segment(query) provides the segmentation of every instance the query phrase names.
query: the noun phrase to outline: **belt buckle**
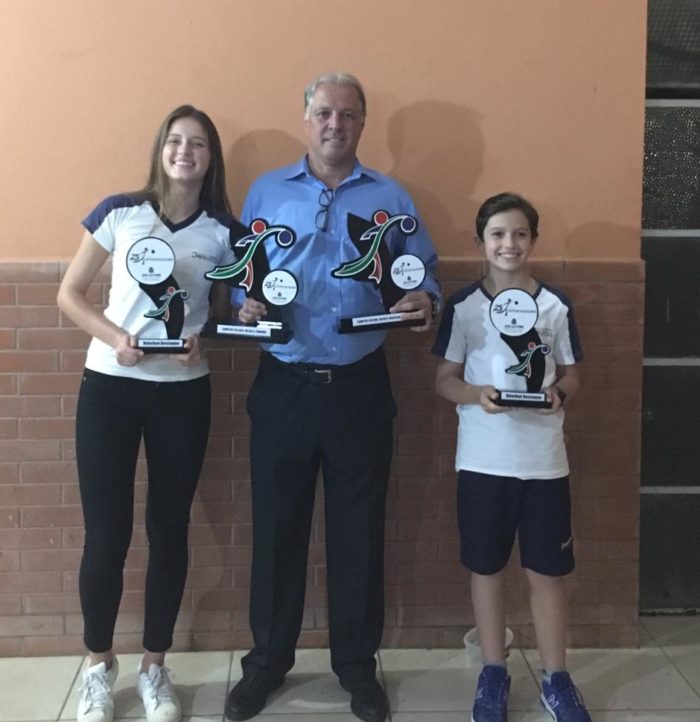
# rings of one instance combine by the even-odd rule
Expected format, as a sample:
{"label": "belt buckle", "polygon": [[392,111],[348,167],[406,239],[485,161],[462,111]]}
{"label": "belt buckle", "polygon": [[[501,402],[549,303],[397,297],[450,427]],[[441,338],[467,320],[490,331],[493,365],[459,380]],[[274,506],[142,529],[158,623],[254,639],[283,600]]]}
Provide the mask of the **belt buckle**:
{"label": "belt buckle", "polygon": [[332,381],[332,369],[314,369],[314,373],[317,374],[317,378],[321,384],[330,384]]}

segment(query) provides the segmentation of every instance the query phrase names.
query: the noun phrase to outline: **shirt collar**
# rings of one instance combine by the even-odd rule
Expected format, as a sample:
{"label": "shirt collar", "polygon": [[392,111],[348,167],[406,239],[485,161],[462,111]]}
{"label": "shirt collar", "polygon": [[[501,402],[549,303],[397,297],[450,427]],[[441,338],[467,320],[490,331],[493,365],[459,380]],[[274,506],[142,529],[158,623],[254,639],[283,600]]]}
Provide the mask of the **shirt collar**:
{"label": "shirt collar", "polygon": [[[311,172],[308,162],[308,156],[305,155],[296,163],[289,167],[286,179],[291,180],[306,177],[320,183]],[[373,180],[378,180],[378,174],[374,171],[364,166],[356,159],[354,168],[350,175],[341,183],[341,186],[365,176]]]}

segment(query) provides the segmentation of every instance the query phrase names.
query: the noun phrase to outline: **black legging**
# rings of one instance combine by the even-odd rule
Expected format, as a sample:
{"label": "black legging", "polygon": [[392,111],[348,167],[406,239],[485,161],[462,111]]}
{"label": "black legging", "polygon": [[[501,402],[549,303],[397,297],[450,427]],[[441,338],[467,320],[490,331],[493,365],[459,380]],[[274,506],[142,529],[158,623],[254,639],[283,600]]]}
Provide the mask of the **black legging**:
{"label": "black legging", "polygon": [[79,580],[80,596],[85,625],[84,642],[91,652],[103,652],[112,648],[114,629],[123,588],[123,568],[132,535],[135,469],[142,437],[146,453],[148,476],[146,523],[149,545],[149,556],[145,590],[144,649],[157,653],[166,651],[172,644],[172,634],[182,597],[187,571],[187,537],[190,510],[205,452],[209,429],[211,392],[208,376],[189,381],[155,382],[105,375],[87,369],[83,374],[76,415],[76,445],[78,473],[85,525],[85,540]]}

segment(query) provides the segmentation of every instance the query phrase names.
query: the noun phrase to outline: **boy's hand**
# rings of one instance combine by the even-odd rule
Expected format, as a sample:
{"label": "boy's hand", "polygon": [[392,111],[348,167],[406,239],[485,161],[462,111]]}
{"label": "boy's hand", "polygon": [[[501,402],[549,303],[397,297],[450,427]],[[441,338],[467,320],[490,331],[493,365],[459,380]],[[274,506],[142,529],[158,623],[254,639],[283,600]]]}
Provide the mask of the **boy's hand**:
{"label": "boy's hand", "polygon": [[498,398],[498,391],[495,387],[488,385],[481,387],[479,398],[479,402],[481,407],[485,412],[493,414],[500,413],[510,410],[510,407],[497,405],[495,402]]}
{"label": "boy's hand", "polygon": [[544,415],[549,415],[557,412],[562,407],[562,399],[558,387],[552,386],[542,390],[545,394],[546,400],[553,405],[549,408],[537,409],[537,413]]}

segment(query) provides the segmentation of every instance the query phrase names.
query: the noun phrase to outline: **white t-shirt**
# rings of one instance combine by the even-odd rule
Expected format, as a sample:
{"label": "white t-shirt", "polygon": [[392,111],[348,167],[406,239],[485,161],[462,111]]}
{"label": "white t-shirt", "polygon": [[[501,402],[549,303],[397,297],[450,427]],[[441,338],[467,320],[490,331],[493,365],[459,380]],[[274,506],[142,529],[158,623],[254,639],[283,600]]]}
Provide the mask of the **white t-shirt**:
{"label": "white t-shirt", "polygon": [[[114,195],[103,200],[83,221],[83,226],[112,256],[111,286],[105,316],[132,335],[145,338],[184,338],[200,331],[208,316],[210,281],[203,275],[218,265],[232,263],[235,258],[229,240],[231,228],[241,226],[231,215],[212,213],[202,209],[181,223],[172,224],[160,218],[150,203],[128,195]],[[208,374],[208,365],[205,359],[193,366],[184,366],[177,362],[178,355],[148,354],[132,368],[119,365],[113,348],[94,337],[88,349],[86,368],[106,374],[156,381],[177,381],[193,379]]]}
{"label": "white t-shirt", "polygon": [[[556,414],[542,415],[531,409],[514,409],[498,414],[488,414],[477,404],[457,405],[459,420],[456,466],[457,470],[469,470],[486,474],[524,479],[553,479],[568,475],[569,469],[563,435],[564,412],[560,409]],[[491,321],[489,311],[492,298],[479,281],[459,291],[448,300],[432,352],[454,363],[464,364],[464,381],[474,385],[490,385],[503,390],[527,390],[527,378],[512,372],[519,360]],[[571,365],[583,358],[570,300],[561,291],[542,283],[534,295],[539,310],[535,328],[544,349],[544,374],[539,388],[551,386],[556,380],[556,365]]]}

